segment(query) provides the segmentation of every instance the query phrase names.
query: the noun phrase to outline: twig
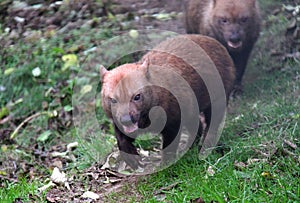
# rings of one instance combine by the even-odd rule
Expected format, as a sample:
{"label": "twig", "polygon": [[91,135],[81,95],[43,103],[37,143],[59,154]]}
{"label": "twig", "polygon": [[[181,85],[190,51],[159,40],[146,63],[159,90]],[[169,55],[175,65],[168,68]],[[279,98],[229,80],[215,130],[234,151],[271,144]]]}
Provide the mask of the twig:
{"label": "twig", "polygon": [[124,178],[128,176],[115,172],[112,171],[107,169],[107,170],[104,171],[112,175],[120,178]]}
{"label": "twig", "polygon": [[10,116],[8,116],[0,120],[0,124],[3,124],[11,120],[12,117]]}
{"label": "twig", "polygon": [[283,152],[291,156],[296,157],[297,157],[296,154],[295,154],[292,152],[288,150],[283,148],[283,150],[282,148]]}
{"label": "twig", "polygon": [[293,149],[295,149],[293,150],[297,149],[297,145],[288,140],[283,139],[285,140],[282,141]]}
{"label": "twig", "polygon": [[39,116],[43,115],[47,115],[50,113],[43,111],[45,112],[37,112],[37,113],[32,115],[24,120],[14,131],[11,135],[10,138],[10,139],[14,139],[14,138],[22,126],[31,120]]}
{"label": "twig", "polygon": [[168,191],[174,188],[179,184],[182,182],[179,181],[177,182],[176,182],[167,186],[161,188],[154,192],[155,195],[161,194],[162,193],[166,193],[163,191]]}
{"label": "twig", "polygon": [[257,153],[262,155],[263,157],[270,158],[271,154],[268,154],[263,152],[259,150],[254,148],[255,147],[251,147],[253,151]]}

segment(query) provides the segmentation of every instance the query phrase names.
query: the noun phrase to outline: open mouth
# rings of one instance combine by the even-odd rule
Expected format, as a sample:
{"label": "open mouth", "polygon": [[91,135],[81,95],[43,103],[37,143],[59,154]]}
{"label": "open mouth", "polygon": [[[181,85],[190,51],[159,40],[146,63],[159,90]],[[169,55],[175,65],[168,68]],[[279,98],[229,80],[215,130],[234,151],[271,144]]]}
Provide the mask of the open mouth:
{"label": "open mouth", "polygon": [[242,41],[237,42],[233,42],[229,41],[227,43],[228,46],[234,49],[236,49],[242,46]]}
{"label": "open mouth", "polygon": [[134,123],[134,124],[126,126],[124,125],[122,125],[123,129],[125,133],[125,134],[129,134],[135,132],[138,128],[138,123]]}

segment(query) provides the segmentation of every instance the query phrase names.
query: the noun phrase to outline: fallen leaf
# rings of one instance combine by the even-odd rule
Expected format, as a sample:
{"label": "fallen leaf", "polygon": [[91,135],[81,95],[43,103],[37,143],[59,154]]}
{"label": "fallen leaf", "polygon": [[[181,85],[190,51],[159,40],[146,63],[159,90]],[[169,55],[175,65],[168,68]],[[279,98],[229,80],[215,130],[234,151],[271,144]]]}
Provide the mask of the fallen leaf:
{"label": "fallen leaf", "polygon": [[296,114],[293,114],[292,117],[294,119],[299,119],[300,117],[300,113]]}
{"label": "fallen leaf", "polygon": [[92,52],[95,52],[97,49],[97,47],[93,47],[89,49],[88,49],[83,52],[84,55],[86,55]]}
{"label": "fallen leaf", "polygon": [[125,175],[132,175],[132,172],[125,170],[119,172],[122,174]]}
{"label": "fallen leaf", "polygon": [[41,69],[38,67],[34,68],[32,71],[32,75],[35,77],[39,77],[41,74]]}
{"label": "fallen leaf", "polygon": [[235,167],[239,169],[243,169],[247,167],[247,165],[243,162],[239,162],[235,161],[234,164]]}
{"label": "fallen leaf", "polygon": [[159,195],[155,195],[155,199],[160,202],[164,202],[164,201],[166,198],[166,194],[157,194]]}
{"label": "fallen leaf", "polygon": [[7,145],[3,144],[5,145],[1,145],[1,150],[2,152],[6,152],[8,148]]}
{"label": "fallen leaf", "polygon": [[63,168],[63,164],[61,160],[56,160],[54,161],[53,161],[51,165],[58,168]]}
{"label": "fallen leaf", "polygon": [[16,16],[15,15],[14,20],[18,23],[24,23],[25,22],[25,18],[20,17]]}
{"label": "fallen leaf", "polygon": [[1,171],[0,169],[0,175],[5,176],[8,174],[4,171]]}
{"label": "fallen leaf", "polygon": [[71,152],[73,148],[79,147],[78,146],[78,142],[72,142],[74,143],[69,143],[67,146],[67,152]]}
{"label": "fallen leaf", "polygon": [[83,86],[80,92],[81,94],[85,94],[91,91],[92,90],[92,86],[90,85],[86,85],[84,86]]}
{"label": "fallen leaf", "polygon": [[55,152],[57,151],[51,153],[52,158],[53,157],[66,157],[67,156],[67,152]]}
{"label": "fallen leaf", "polygon": [[291,12],[295,10],[295,7],[291,5],[283,5],[283,7],[286,11]]}
{"label": "fallen leaf", "polygon": [[73,110],[73,107],[71,105],[67,105],[65,106],[64,107],[64,111],[69,112]]}
{"label": "fallen leaf", "polygon": [[8,75],[12,73],[13,71],[14,73],[15,68],[9,68],[4,71],[4,75]]}
{"label": "fallen leaf", "polygon": [[269,172],[262,172],[261,175],[262,176],[265,178],[273,178],[274,176]]}
{"label": "fallen leaf", "polygon": [[45,142],[48,138],[49,140],[49,138],[52,133],[50,130],[48,130],[44,132],[37,138],[37,141],[41,142]]}
{"label": "fallen leaf", "polygon": [[144,156],[149,157],[150,154],[149,151],[146,151],[142,149],[140,149],[139,152],[140,155]]}
{"label": "fallen leaf", "polygon": [[71,67],[77,67],[78,65],[78,59],[76,55],[74,54],[66,54],[68,55],[63,55],[62,58],[63,61],[65,62],[62,68],[62,71],[64,71]]}
{"label": "fallen leaf", "polygon": [[111,12],[108,12],[108,16],[107,14],[108,19],[113,20],[117,19],[116,18]]}
{"label": "fallen leaf", "polygon": [[129,36],[134,39],[136,39],[139,35],[138,31],[133,29],[129,31]]}
{"label": "fallen leaf", "polygon": [[[288,140],[283,139],[285,140],[282,141],[293,149],[295,149],[293,150],[297,149],[297,145],[292,142]],[[1,118],[1,117],[0,116],[0,118]]]}
{"label": "fallen leaf", "polygon": [[101,197],[99,195],[95,193],[90,191],[86,191],[86,193],[85,191],[81,197],[84,198],[89,198],[95,200],[99,199]]}
{"label": "fallen leaf", "polygon": [[0,86],[0,92],[4,92],[6,89],[6,87],[1,85]]}
{"label": "fallen leaf", "polygon": [[247,165],[255,164],[256,163],[260,162],[264,163],[267,162],[267,159],[262,159],[252,158],[254,159],[249,158],[247,161]]}
{"label": "fallen leaf", "polygon": [[37,189],[41,192],[42,192],[53,186],[55,186],[55,185],[51,180],[49,183]]}
{"label": "fallen leaf", "polygon": [[250,179],[251,178],[251,174],[249,174],[249,173],[235,170],[233,171],[235,175],[236,176],[240,178],[246,179]]}
{"label": "fallen leaf", "polygon": [[169,191],[176,187],[179,183],[180,185],[180,182],[176,182],[174,183],[169,185],[161,188],[158,190],[154,192],[154,195],[160,194],[165,192],[163,191]]}
{"label": "fallen leaf", "polygon": [[56,198],[50,197],[47,196],[46,198],[48,202],[54,203],[57,202]]}
{"label": "fallen leaf", "polygon": [[8,114],[9,116],[9,112],[8,108],[4,107],[0,109],[0,119],[1,119],[7,116]]}
{"label": "fallen leaf", "polygon": [[58,116],[58,112],[55,110],[51,112],[48,112],[48,116],[51,118],[56,117]]}
{"label": "fallen leaf", "polygon": [[200,197],[192,200],[189,201],[192,203],[205,203],[205,201]]}
{"label": "fallen leaf", "polygon": [[110,182],[110,178],[109,177],[105,177],[107,178],[102,182],[105,184],[111,183]]}
{"label": "fallen leaf", "polygon": [[212,166],[209,166],[207,170],[207,174],[210,176],[214,176],[215,172]]}
{"label": "fallen leaf", "polygon": [[64,172],[60,172],[60,171],[56,166],[53,170],[52,174],[50,178],[54,183],[61,184],[66,182],[67,181],[66,174]]}
{"label": "fallen leaf", "polygon": [[159,20],[165,21],[166,20],[171,20],[172,18],[172,14],[168,13],[158,13],[160,14],[155,14],[152,16]]}

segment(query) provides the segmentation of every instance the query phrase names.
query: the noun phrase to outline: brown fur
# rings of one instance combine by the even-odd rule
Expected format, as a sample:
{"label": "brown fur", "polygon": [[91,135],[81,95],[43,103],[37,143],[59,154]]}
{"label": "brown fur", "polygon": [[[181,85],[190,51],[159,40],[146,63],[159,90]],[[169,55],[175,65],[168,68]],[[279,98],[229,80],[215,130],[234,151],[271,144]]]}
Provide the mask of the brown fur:
{"label": "brown fur", "polygon": [[[177,54],[184,57],[191,56],[190,58],[197,61],[197,58],[201,58],[199,53],[190,53],[190,47],[183,41],[187,40],[204,50],[205,60],[210,61],[215,65],[221,77],[224,87],[225,95],[227,99],[233,86],[235,78],[234,65],[229,55],[224,47],[215,40],[211,38],[199,35],[183,35],[162,43],[144,56],[141,61],[135,64],[124,64],[108,72],[104,67],[101,68],[102,90],[102,106],[108,117],[114,119],[115,132],[119,149],[125,160],[131,167],[136,168],[138,165],[137,156],[129,156],[127,154],[138,155],[137,151],[132,143],[139,132],[139,130],[153,125],[158,127],[161,123],[165,124],[159,130],[163,137],[163,148],[166,149],[170,145],[174,145],[170,150],[164,151],[163,159],[169,159],[166,154],[171,153],[178,147],[179,136],[176,136],[180,130],[180,125],[184,125],[189,126],[188,122],[195,122],[200,119],[200,113],[194,117],[192,112],[199,108],[199,112],[203,112],[208,126],[210,125],[211,102],[206,85],[194,68],[180,57],[174,56]],[[155,112],[151,114],[150,109],[159,106],[165,110],[166,120],[163,114]],[[192,116],[187,119],[187,123],[181,123],[181,110]],[[198,68],[209,76],[212,72],[210,67],[206,66],[202,66]],[[186,89],[175,76],[177,74],[189,83]],[[196,103],[191,99],[194,93],[196,97]],[[220,116],[224,115],[225,109],[221,109]],[[182,44],[171,41],[179,39]],[[175,96],[171,94],[168,90],[176,92]],[[173,51],[171,55],[163,51]],[[198,132],[203,132],[200,125]],[[184,105],[180,106],[179,101],[182,101]],[[158,86],[154,84],[162,84],[163,87]],[[136,130],[135,122],[138,127]]]}
{"label": "brown fur", "polygon": [[241,85],[242,79],[247,63],[249,56],[254,45],[258,38],[260,30],[260,25],[261,21],[259,12],[258,3],[254,0],[245,0],[247,1],[239,0],[190,0],[186,6],[186,27],[187,33],[198,33],[212,37],[216,39],[226,47],[232,58],[236,67],[236,80],[235,84],[237,87]]}

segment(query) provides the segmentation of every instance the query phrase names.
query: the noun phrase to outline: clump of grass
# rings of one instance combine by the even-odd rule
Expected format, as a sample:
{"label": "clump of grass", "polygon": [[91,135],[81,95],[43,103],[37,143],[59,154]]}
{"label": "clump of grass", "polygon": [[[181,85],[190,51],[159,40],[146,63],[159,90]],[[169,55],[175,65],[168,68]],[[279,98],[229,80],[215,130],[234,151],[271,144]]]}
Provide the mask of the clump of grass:
{"label": "clump of grass", "polygon": [[2,188],[0,191],[0,196],[1,202],[14,202],[18,201],[25,202],[37,202],[42,201],[45,195],[46,194],[40,194],[38,191],[38,187],[39,183],[35,182],[30,182],[30,183],[24,178],[19,181],[20,182],[14,183],[13,183],[6,181],[2,182]]}

